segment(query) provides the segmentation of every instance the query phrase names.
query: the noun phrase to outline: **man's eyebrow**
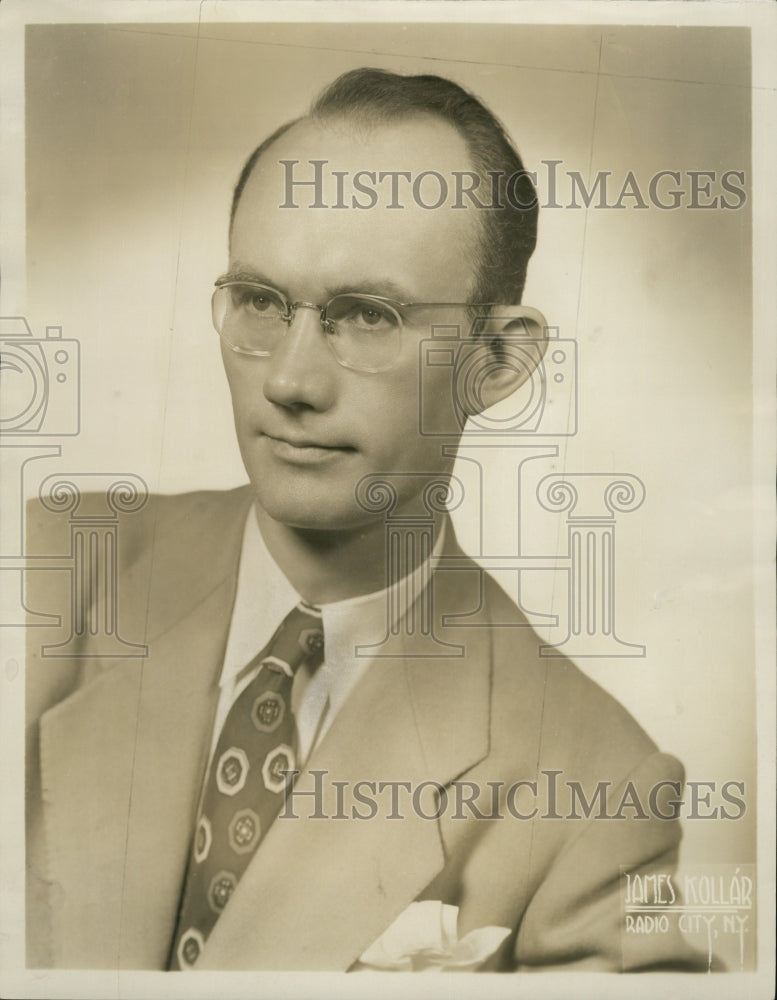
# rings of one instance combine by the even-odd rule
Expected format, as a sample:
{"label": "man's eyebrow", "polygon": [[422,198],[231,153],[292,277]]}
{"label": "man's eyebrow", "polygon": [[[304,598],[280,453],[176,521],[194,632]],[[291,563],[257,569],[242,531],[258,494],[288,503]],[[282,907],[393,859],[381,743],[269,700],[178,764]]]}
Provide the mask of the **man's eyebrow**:
{"label": "man's eyebrow", "polygon": [[331,297],[341,294],[356,292],[376,296],[393,300],[399,303],[410,303],[414,301],[413,295],[404,287],[390,279],[367,279],[353,281],[347,284],[343,284],[327,289],[327,294]]}
{"label": "man's eyebrow", "polygon": [[[404,287],[391,279],[371,279],[367,278],[337,285],[326,289],[326,297],[331,298],[337,295],[352,293],[361,293],[390,299],[399,303],[411,303],[415,300],[413,295]],[[284,291],[277,283],[254,267],[236,259],[230,265],[229,269],[223,277],[224,279],[253,281],[276,288],[280,291]]]}
{"label": "man's eyebrow", "polygon": [[277,287],[274,282],[261,272],[252,266],[236,260],[230,264],[228,271],[222,277],[225,279],[236,280],[241,279],[249,281],[253,281],[269,285],[273,287]]}

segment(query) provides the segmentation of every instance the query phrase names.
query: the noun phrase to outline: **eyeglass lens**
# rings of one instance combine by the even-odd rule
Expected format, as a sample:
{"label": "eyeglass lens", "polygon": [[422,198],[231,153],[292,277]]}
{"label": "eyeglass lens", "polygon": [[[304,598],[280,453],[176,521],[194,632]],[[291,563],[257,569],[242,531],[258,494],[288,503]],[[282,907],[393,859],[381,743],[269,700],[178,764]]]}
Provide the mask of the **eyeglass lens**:
{"label": "eyeglass lens", "polygon": [[[368,296],[344,294],[333,297],[326,306],[322,320],[329,344],[340,363],[348,367],[366,371],[381,371],[391,366],[399,352],[402,319],[393,308]],[[293,309],[280,293],[268,287],[250,284],[231,283],[217,288],[213,297],[213,319],[216,329],[225,341],[238,352],[265,356],[273,353],[287,329]]]}

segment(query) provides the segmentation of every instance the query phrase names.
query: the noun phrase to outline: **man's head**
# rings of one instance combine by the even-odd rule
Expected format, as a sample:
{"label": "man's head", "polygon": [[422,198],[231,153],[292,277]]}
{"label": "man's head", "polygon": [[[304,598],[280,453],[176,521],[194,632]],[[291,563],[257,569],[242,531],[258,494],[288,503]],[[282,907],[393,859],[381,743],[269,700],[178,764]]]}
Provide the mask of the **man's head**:
{"label": "man's head", "polygon": [[[365,210],[343,193],[355,178],[392,174],[413,179],[434,174],[450,178],[490,169],[522,174],[516,183],[529,183],[499,124],[480,103],[453,84],[435,77],[406,78],[364,69],[340,78],[318,99],[311,114],[277,130],[248,161],[235,190],[230,231],[230,277],[261,283],[295,305],[266,355],[235,352],[235,338],[222,327],[223,357],[230,385],[241,452],[261,506],[270,517],[293,528],[342,530],[356,528],[372,519],[356,502],[356,487],[367,475],[384,474],[396,487],[400,506],[411,506],[431,477],[449,474],[461,429],[452,396],[452,365],[424,365],[423,344],[435,326],[460,327],[466,337],[473,312],[466,304],[483,302],[504,304],[487,323],[483,351],[511,324],[509,307],[518,304],[536,234],[536,206],[520,215],[515,208],[459,210],[449,201],[431,210],[423,199],[410,197],[398,209],[396,194],[387,190]],[[347,320],[360,331],[369,353],[372,333],[395,322],[398,328],[390,363],[369,367],[343,347],[342,324],[323,326],[319,309],[335,296],[359,292],[390,300],[395,304],[359,311]],[[276,298],[249,286],[220,291],[220,308],[262,325]],[[526,374],[495,362],[481,392],[482,405],[490,405],[512,392]],[[315,185],[289,200],[288,163],[308,165],[324,161]],[[407,307],[407,303],[458,303],[454,306]],[[484,163],[483,149],[503,156]]]}
{"label": "man's head", "polygon": [[[361,68],[342,75],[323,91],[313,103],[309,117],[320,122],[348,123],[357,128],[400,122],[419,116],[430,116],[448,124],[460,135],[469,153],[469,170],[479,176],[470,201],[465,193],[461,200],[471,206],[478,201],[503,207],[471,212],[477,217],[478,233],[472,264],[476,276],[472,302],[521,303],[528,263],[536,245],[538,210],[536,193],[519,155],[496,116],[474,96],[452,81],[432,75],[405,76],[371,68]],[[284,124],[255,149],[244,166],[234,190],[231,210],[230,229],[245,185],[258,159],[300,119]]]}

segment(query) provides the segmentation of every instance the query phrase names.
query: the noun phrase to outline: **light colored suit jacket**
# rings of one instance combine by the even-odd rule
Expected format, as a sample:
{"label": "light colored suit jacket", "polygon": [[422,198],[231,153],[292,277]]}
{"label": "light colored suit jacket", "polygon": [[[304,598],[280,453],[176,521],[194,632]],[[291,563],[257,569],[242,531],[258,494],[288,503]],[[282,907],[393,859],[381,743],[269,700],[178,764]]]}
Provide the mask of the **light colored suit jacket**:
{"label": "light colored suit jacket", "polygon": [[[579,782],[588,796],[604,781],[617,804],[629,780],[643,801],[661,780],[682,781],[681,765],[662,753],[621,706],[566,659],[539,659],[537,637],[505,594],[470,562],[453,571],[436,570],[433,583],[437,635],[466,648],[462,658],[413,658],[397,638],[393,656],[376,661],[348,699],[296,783],[293,809],[299,819],[276,819],[214,928],[199,966],[212,969],[347,970],[413,900],[438,900],[459,908],[459,936],[483,926],[510,927],[511,933],[486,968],[510,970],[696,968],[699,960],[678,934],[638,935],[624,933],[621,872],[671,872],[681,836],[678,823],[657,818],[548,819],[547,771],[558,771],[556,813],[565,817],[570,810],[568,782]],[[233,491],[157,498],[121,524],[119,573],[120,633],[128,640],[148,644],[148,657],[99,660],[89,655],[90,639],[84,636],[83,655],[65,660],[39,656],[41,643],[57,641],[52,629],[32,629],[27,675],[28,735],[28,963],[31,967],[164,969],[173,935],[206,757],[234,594],[243,527],[252,498],[248,487]],[[327,781],[395,781],[474,782],[481,812],[488,814],[494,782],[537,781],[537,797],[513,799],[514,810],[539,815],[522,821],[503,808],[501,819],[479,819],[450,805],[437,820],[403,807],[403,820],[389,819],[385,808],[372,820],[314,819],[313,771],[327,771]],[[32,610],[67,615],[69,573],[32,571],[27,604]],[[37,515],[28,516],[29,554],[62,554],[69,550],[67,518]],[[337,810],[327,790],[323,809],[330,818]],[[445,555],[458,552],[451,537]]]}

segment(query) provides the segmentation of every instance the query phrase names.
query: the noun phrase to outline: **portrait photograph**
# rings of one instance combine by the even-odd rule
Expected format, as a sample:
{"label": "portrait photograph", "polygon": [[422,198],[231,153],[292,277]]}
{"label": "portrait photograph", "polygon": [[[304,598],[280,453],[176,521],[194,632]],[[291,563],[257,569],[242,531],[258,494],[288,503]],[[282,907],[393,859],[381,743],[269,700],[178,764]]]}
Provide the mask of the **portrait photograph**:
{"label": "portrait photograph", "polygon": [[0,834],[0,993],[10,997],[614,996],[771,997],[774,977],[774,533],[777,18],[769,3],[297,2],[10,2],[0,8],[3,167],[0,248],[0,705],[3,822]]}

